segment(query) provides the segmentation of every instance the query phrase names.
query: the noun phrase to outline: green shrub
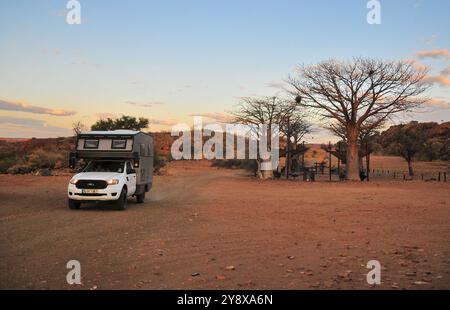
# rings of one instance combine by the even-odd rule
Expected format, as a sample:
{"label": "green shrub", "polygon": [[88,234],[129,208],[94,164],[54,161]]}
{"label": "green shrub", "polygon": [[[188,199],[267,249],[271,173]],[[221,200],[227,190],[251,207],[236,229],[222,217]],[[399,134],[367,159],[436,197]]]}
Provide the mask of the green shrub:
{"label": "green shrub", "polygon": [[8,168],[7,171],[8,174],[24,174],[32,172],[34,170],[32,166],[29,164],[17,164]]}
{"label": "green shrub", "polygon": [[0,159],[0,173],[6,173],[9,168],[16,164],[17,164],[17,160],[14,158],[2,158],[4,159]]}
{"label": "green shrub", "polygon": [[64,154],[47,151],[41,148],[34,150],[28,157],[28,164],[32,166],[34,168],[48,168],[53,169],[55,166],[57,162],[63,162],[65,158]]}

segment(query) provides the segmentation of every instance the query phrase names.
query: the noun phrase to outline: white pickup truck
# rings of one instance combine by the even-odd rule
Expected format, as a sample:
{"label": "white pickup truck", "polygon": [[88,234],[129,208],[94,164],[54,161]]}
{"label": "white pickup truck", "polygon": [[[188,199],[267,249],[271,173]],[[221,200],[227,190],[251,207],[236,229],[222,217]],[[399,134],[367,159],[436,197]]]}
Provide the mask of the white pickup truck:
{"label": "white pickup truck", "polygon": [[128,197],[135,196],[138,203],[142,203],[145,199],[145,194],[152,188],[153,162],[153,141],[152,137],[141,132],[125,130],[117,131],[95,131],[79,134],[77,138],[77,151],[70,154],[70,167],[75,168],[78,159],[83,159],[87,164],[80,172],[73,176],[69,182],[67,191],[68,195],[68,204],[70,209],[79,209],[82,202],[93,202],[112,201],[118,210],[126,210]]}
{"label": "white pickup truck", "polygon": [[[127,197],[135,195],[136,189],[136,173],[130,161],[116,160],[91,160],[88,164],[81,172],[77,174],[70,180],[68,188],[69,206],[72,209],[79,209],[82,201],[115,201],[116,209],[124,210],[127,206]],[[136,195],[138,202],[143,202],[145,193]]]}

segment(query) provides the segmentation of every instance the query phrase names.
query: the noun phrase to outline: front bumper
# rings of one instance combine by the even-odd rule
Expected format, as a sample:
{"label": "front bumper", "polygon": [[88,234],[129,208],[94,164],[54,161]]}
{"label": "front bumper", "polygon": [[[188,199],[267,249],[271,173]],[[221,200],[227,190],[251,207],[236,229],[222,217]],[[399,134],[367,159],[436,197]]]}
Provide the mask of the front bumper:
{"label": "front bumper", "polygon": [[68,190],[67,194],[69,199],[80,201],[113,201],[118,199],[120,195],[122,188],[121,184],[107,186],[105,189],[96,189],[94,193],[86,193],[81,189],[75,188],[77,187],[69,182]]}

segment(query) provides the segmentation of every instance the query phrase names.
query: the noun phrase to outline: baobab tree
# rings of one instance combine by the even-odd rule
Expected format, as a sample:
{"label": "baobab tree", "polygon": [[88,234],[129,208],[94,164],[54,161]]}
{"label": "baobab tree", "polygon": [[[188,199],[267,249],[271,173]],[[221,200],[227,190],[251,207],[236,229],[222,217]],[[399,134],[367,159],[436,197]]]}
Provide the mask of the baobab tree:
{"label": "baobab tree", "polygon": [[[267,142],[268,153],[271,151],[271,143],[270,143],[272,135],[278,136],[280,132],[276,132],[280,122],[282,114],[283,101],[276,96],[274,97],[266,97],[256,98],[246,97],[242,98],[235,111],[231,112],[234,122],[242,124],[249,125],[253,132],[252,133],[258,140],[264,137]],[[257,175],[259,178],[266,179],[273,177],[273,170],[262,170],[261,166],[263,162],[269,163],[272,159],[262,160],[258,154],[257,163]],[[260,130],[259,125],[265,125],[267,129],[267,133]]]}
{"label": "baobab tree", "polygon": [[358,139],[362,128],[369,123],[376,127],[379,122],[383,122],[391,116],[399,112],[412,111],[427,100],[421,96],[430,86],[423,81],[427,73],[427,69],[417,70],[409,61],[388,61],[360,58],[356,58],[352,61],[346,62],[331,60],[325,61],[313,66],[299,68],[299,76],[290,76],[286,81],[289,86],[288,91],[304,106],[314,111],[316,115],[331,123],[345,128],[345,137],[348,145],[346,155],[346,180],[359,180],[359,170]]}
{"label": "baobab tree", "polygon": [[[386,124],[386,120],[379,120],[375,118],[370,121],[365,122],[360,128],[358,139],[359,149],[358,153],[360,170],[362,167],[362,161],[363,157],[366,157],[367,180],[369,181],[370,165],[370,155],[376,150],[379,143],[380,131],[385,124]],[[341,139],[339,147],[339,151],[331,151],[333,155],[337,157],[345,163],[346,161],[346,152],[348,144],[347,140],[346,127],[339,123],[335,123],[325,127]]]}

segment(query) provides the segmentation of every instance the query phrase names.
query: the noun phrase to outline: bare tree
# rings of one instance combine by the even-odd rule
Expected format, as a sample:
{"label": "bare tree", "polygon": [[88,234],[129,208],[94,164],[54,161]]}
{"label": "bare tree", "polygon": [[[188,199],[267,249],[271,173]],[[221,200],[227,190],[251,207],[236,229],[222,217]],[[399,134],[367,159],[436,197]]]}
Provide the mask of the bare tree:
{"label": "bare tree", "polygon": [[419,97],[430,87],[423,82],[428,70],[416,70],[411,62],[404,61],[394,62],[360,58],[356,58],[350,62],[342,62],[334,60],[329,60],[313,66],[300,68],[300,73],[298,77],[288,77],[287,82],[290,87],[290,93],[297,96],[297,100],[304,106],[313,110],[322,118],[341,125],[345,128],[345,137],[348,144],[346,158],[346,180],[359,180],[358,138],[361,129],[365,124],[370,123],[374,126],[396,113],[410,111],[424,103],[427,99]]}
{"label": "bare tree", "polygon": [[295,101],[293,102],[287,102],[281,106],[280,131],[284,136],[286,140],[286,146],[285,155],[286,159],[285,172],[286,178],[288,178],[293,166],[295,167],[297,162],[296,157],[301,149],[298,147],[305,135],[311,131],[311,124],[306,121],[305,113],[301,109],[302,107]]}
{"label": "bare tree", "polygon": [[83,123],[81,121],[77,121],[72,124],[72,129],[75,135],[77,135],[81,133],[82,132],[87,130],[87,126]]}
{"label": "bare tree", "polygon": [[[235,111],[231,112],[231,114],[234,118],[234,122],[247,125],[252,125],[255,130],[253,133],[257,139],[260,139],[262,134],[266,136],[268,145],[267,145],[269,153],[271,150],[270,137],[273,135],[277,135],[280,133],[274,132],[274,125],[280,123],[281,113],[283,104],[282,100],[277,97],[270,97],[254,98],[247,97],[242,98]],[[265,179],[273,177],[273,171],[261,170],[262,158],[261,160],[258,155],[257,164],[257,177]],[[267,125],[267,133],[261,132],[257,129],[260,124]]]}

